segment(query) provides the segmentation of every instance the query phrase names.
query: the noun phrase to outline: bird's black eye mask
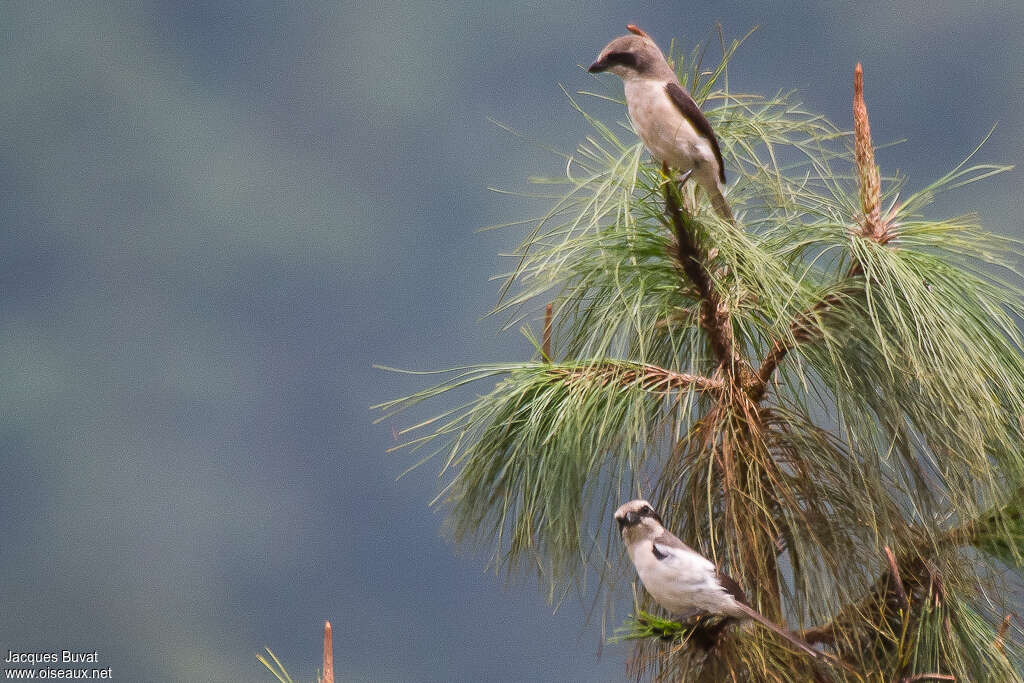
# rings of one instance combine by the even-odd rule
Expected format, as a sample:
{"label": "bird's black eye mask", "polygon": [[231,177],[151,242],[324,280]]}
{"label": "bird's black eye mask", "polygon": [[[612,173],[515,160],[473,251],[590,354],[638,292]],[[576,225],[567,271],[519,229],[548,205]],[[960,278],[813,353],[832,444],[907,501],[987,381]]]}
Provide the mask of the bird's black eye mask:
{"label": "bird's black eye mask", "polygon": [[632,52],[613,52],[608,54],[604,60],[607,66],[620,65],[636,68],[638,64],[637,55]]}
{"label": "bird's black eye mask", "polygon": [[658,514],[653,508],[649,506],[645,506],[640,512],[640,517],[651,517],[655,520],[660,524],[662,524],[662,520]]}
{"label": "bird's black eye mask", "polygon": [[620,65],[629,67],[635,69],[638,67],[638,59],[636,54],[632,52],[620,52],[619,51],[609,53],[592,65],[588,70],[592,73],[602,72],[613,66]]}
{"label": "bird's black eye mask", "polygon": [[662,524],[661,518],[655,510],[647,504],[638,511],[629,511],[622,517],[616,518],[619,528],[631,527],[639,524],[644,517],[650,517],[654,519],[660,524]]}

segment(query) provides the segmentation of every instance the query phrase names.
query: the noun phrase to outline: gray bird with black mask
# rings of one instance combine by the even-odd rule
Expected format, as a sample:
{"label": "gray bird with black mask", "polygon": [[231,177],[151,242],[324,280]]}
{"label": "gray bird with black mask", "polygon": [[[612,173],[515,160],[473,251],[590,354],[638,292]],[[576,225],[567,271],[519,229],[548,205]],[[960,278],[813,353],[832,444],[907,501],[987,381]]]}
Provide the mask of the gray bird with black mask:
{"label": "gray bird with black mask", "polygon": [[826,657],[786,630],[773,623],[749,606],[739,585],[715,566],[712,562],[689,547],[663,527],[660,517],[647,501],[637,499],[624,504],[615,512],[615,518],[628,553],[646,590],[659,605],[674,614],[686,618],[701,614],[720,615],[743,621],[754,620],[781,636],[805,653],[817,659]]}
{"label": "gray bird with black mask", "polygon": [[643,31],[630,25],[631,34],[614,39],[602,50],[598,58],[587,70],[592,73],[609,71],[622,78],[629,116],[637,133],[655,159],[693,178],[708,195],[716,212],[725,219],[733,221],[733,215],[723,193],[726,178],[719,144],[711,125],[691,96],[681,84],[659,48]]}

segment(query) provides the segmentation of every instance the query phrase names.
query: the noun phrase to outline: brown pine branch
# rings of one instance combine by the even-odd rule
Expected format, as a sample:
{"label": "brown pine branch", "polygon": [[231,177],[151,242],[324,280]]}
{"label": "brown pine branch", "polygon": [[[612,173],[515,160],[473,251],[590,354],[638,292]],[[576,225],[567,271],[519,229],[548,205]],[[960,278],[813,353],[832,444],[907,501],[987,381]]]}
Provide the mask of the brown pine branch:
{"label": "brown pine branch", "polygon": [[759,367],[756,376],[755,382],[749,393],[753,401],[759,401],[763,398],[770,380],[775,371],[786,355],[800,344],[807,342],[814,338],[820,329],[812,324],[814,319],[828,312],[836,307],[846,294],[841,290],[830,293],[817,302],[814,306],[798,314],[791,324],[789,337],[775,341]]}
{"label": "brown pine branch", "polygon": [[[722,484],[723,494],[728,501],[726,515],[742,527],[756,527],[767,523],[762,508],[750,504],[753,488],[771,489],[767,470],[753,462],[750,453],[758,449],[764,416],[756,402],[750,400],[749,390],[757,381],[749,364],[738,352],[729,308],[713,277],[709,265],[714,255],[696,239],[699,227],[682,207],[676,183],[666,182],[664,188],[666,211],[675,240],[674,255],[680,267],[695,290],[699,303],[698,318],[719,367],[713,377],[723,376],[724,384],[719,395],[721,407],[734,423],[733,436],[711,447],[721,435],[707,435],[704,446],[716,448],[720,469],[725,474]],[[768,618],[779,619],[781,602],[777,578],[777,557],[774,544],[743,543],[734,548],[738,567],[742,568],[748,583],[758,596],[759,610]]]}
{"label": "brown pine branch", "polygon": [[904,614],[908,613],[910,609],[910,602],[900,575],[899,566],[896,557],[889,546],[884,546],[884,550],[889,566],[890,576]]}
{"label": "brown pine branch", "polygon": [[664,189],[667,216],[670,220],[676,243],[675,257],[686,275],[696,289],[700,302],[700,324],[707,334],[714,355],[719,365],[733,382],[741,386],[751,381],[752,372],[746,362],[737,351],[728,307],[715,286],[707,265],[707,255],[695,239],[692,218],[682,209],[674,182],[665,182]]}
{"label": "brown pine branch", "polygon": [[[900,609],[909,610],[911,604],[907,590],[907,586],[920,588],[934,581],[937,577],[927,561],[913,552],[907,552],[897,559],[894,554],[887,563],[888,567],[874,582],[863,598],[842,608],[833,620],[826,624],[806,629],[799,634],[802,639],[811,644],[821,643],[836,646],[840,641],[839,633],[849,630],[854,623],[863,623],[858,615],[882,609],[884,613],[897,614]],[[898,567],[903,566],[902,576]]]}
{"label": "brown pine branch", "polygon": [[571,381],[590,379],[600,379],[604,381],[613,381],[623,386],[638,384],[645,390],[667,392],[693,388],[698,391],[721,391],[724,387],[724,381],[699,375],[668,370],[651,364],[645,364],[625,362],[606,362],[572,367],[552,367],[548,373],[564,377]]}
{"label": "brown pine branch", "polygon": [[766,392],[769,381],[779,365],[789,352],[796,347],[796,340],[776,340],[762,362],[758,370],[756,378],[757,384],[751,389],[751,398],[755,401],[760,401]]}
{"label": "brown pine branch", "polygon": [[944,593],[942,578],[931,561],[940,547],[953,548],[970,544],[976,533],[976,522],[969,521],[947,531],[934,543],[925,538],[913,544],[905,551],[897,555],[887,546],[885,548],[887,567],[860,600],[843,607],[829,623],[801,631],[800,637],[810,644],[822,643],[835,646],[839,640],[838,634],[860,620],[857,615],[870,613],[880,607],[887,613],[895,615],[899,609],[910,610],[914,589],[918,589],[917,595],[926,595],[932,591],[941,600]]}

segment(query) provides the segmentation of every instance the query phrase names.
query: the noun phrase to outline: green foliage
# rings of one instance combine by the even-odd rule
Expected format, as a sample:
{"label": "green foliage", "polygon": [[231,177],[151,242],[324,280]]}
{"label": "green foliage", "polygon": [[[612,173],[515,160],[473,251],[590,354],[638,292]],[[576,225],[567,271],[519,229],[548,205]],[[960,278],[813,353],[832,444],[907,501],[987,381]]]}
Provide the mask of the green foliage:
{"label": "green foliage", "polygon": [[[929,219],[922,214],[937,193],[973,183],[1008,167],[965,162],[921,191],[907,192],[903,178],[883,178],[885,243],[863,235],[853,153],[846,133],[781,94],[767,98],[728,92],[726,65],[738,42],[727,47],[722,65],[706,75],[696,59],[678,59],[677,68],[718,132],[731,180],[727,194],[738,222],[719,220],[689,183],[684,192],[699,258],[724,306],[741,367],[724,366],[711,347],[701,294],[681,269],[678,237],[662,202],[667,179],[638,143],[592,117],[570,96],[569,100],[593,131],[567,160],[565,177],[536,180],[551,205],[519,247],[495,312],[520,327],[547,301],[555,302],[554,358],[457,369],[434,387],[379,406],[389,416],[473,384],[493,383],[492,389],[406,430],[405,448],[443,456],[444,501],[456,538],[490,541],[497,568],[534,567],[553,598],[594,569],[601,589],[614,589],[622,573],[610,514],[620,502],[639,495],[653,498],[679,536],[738,577],[761,607],[800,625],[835,623],[833,649],[862,671],[885,677],[944,672],[965,680],[1020,680],[1020,632],[1012,629],[1002,650],[995,646],[997,624],[1012,608],[986,555],[956,550],[966,543],[1019,568],[1024,530],[1020,493],[1024,484],[1024,340],[1016,324],[1024,317],[1024,297],[1012,264],[1021,254],[1016,243],[984,231],[972,217]],[[727,637],[715,658],[643,644],[645,670],[658,677],[716,681],[732,675],[784,680],[798,660],[762,633]],[[646,643],[677,634],[673,623],[641,612],[618,635]],[[884,547],[891,547],[904,570],[909,604],[897,610]],[[748,379],[780,348],[764,387]]]}
{"label": "green foliage", "polygon": [[622,626],[616,629],[616,635],[611,641],[615,642],[651,638],[656,638],[664,640],[680,640],[685,638],[692,630],[677,621],[666,619],[640,610],[636,613],[628,616]]}
{"label": "green foliage", "polygon": [[981,516],[970,528],[970,543],[977,548],[999,559],[1006,564],[1018,568],[1024,567],[1024,491],[1019,491],[1014,500]]}
{"label": "green foliage", "polygon": [[906,647],[903,651],[906,661],[899,663],[915,671],[942,671],[954,676],[956,681],[996,681],[1019,680],[1019,675],[1008,655],[1019,663],[1021,655],[1019,638],[1009,638],[1009,649],[1005,653],[995,646],[991,619],[957,596],[933,593],[924,604],[922,613],[906,637]]}
{"label": "green foliage", "polygon": [[[581,538],[600,531],[583,532],[588,517],[604,523],[604,516],[587,516],[587,511],[599,513],[631,490],[632,473],[641,469],[648,452],[640,445],[652,441],[672,409],[692,403],[693,389],[673,390],[671,377],[647,372],[643,366],[622,362],[557,364],[535,362],[484,366],[454,371],[454,379],[443,385],[380,407],[398,411],[456,386],[491,378],[499,379],[492,391],[428,424],[432,432],[402,445],[416,449],[441,442],[445,460],[442,472],[453,471],[453,479],[440,494],[452,504],[452,526],[457,540],[469,536],[495,540],[497,563],[514,562],[524,553],[543,556],[548,561],[537,569],[552,573],[550,585],[556,587],[561,569],[575,567],[582,553]],[[641,437],[628,442],[621,437],[627,434]]]}

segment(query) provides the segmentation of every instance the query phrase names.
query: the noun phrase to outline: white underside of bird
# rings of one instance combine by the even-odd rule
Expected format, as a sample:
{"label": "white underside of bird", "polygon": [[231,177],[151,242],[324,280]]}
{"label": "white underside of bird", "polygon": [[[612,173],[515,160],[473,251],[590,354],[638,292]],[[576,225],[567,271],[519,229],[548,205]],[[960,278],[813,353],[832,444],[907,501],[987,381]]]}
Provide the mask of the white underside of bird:
{"label": "white underside of bird", "polygon": [[665,80],[633,77],[624,79],[624,88],[629,116],[635,130],[654,158],[683,173],[692,171],[691,176],[709,196],[717,211],[724,216],[732,215],[724,198],[716,154],[709,141],[697,131],[667,94]]}
{"label": "white underside of bird", "polygon": [[701,555],[691,550],[672,547],[652,542],[644,542],[631,545],[628,551],[642,583],[657,603],[676,614],[689,615],[702,611],[714,614],[747,617],[746,612],[718,581],[714,564]]}

